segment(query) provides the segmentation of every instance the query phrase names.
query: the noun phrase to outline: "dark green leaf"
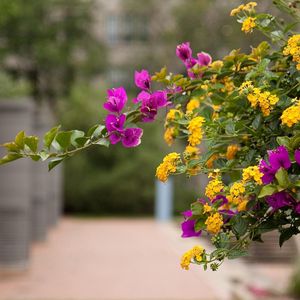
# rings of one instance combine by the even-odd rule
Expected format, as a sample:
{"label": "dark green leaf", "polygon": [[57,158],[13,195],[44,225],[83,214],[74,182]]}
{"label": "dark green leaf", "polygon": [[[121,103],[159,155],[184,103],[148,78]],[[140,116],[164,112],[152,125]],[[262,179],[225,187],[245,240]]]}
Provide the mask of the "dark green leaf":
{"label": "dark green leaf", "polygon": [[203,204],[198,201],[191,204],[191,206],[192,214],[195,215],[202,215],[203,213]]}
{"label": "dark green leaf", "polygon": [[56,166],[61,163],[64,159],[65,158],[56,158],[52,160],[48,163],[48,170],[50,171]]}
{"label": "dark green leaf", "polygon": [[294,235],[300,232],[296,229],[297,228],[291,227],[289,228],[283,229],[281,232],[279,239],[279,244],[281,248],[282,246],[282,245]]}
{"label": "dark green leaf", "polygon": [[75,147],[81,146],[77,143],[77,141],[78,139],[84,137],[85,133],[82,131],[77,130],[73,130],[71,136],[71,144]]}
{"label": "dark green leaf", "polygon": [[235,259],[240,257],[247,256],[248,254],[248,252],[244,250],[237,249],[229,251],[228,256],[227,255],[228,259]]}
{"label": "dark green leaf", "polygon": [[231,221],[232,222],[232,226],[233,230],[237,237],[241,237],[242,236],[247,232],[248,226],[248,221],[240,215],[237,215],[233,217]]}

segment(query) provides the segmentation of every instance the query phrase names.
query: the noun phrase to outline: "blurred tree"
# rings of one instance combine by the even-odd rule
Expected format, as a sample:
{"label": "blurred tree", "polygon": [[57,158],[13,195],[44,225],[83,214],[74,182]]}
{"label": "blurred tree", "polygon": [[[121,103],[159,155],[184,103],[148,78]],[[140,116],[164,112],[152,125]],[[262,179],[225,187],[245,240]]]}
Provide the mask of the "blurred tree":
{"label": "blurred tree", "polygon": [[93,12],[96,2],[92,0],[49,0],[45,1],[29,0],[0,0],[0,64],[1,68],[17,76],[22,77],[29,81],[34,99],[38,101],[43,100],[54,102],[59,98],[68,94],[75,79],[80,76],[87,77],[103,71],[105,58],[105,50],[103,44],[96,40],[93,34]]}

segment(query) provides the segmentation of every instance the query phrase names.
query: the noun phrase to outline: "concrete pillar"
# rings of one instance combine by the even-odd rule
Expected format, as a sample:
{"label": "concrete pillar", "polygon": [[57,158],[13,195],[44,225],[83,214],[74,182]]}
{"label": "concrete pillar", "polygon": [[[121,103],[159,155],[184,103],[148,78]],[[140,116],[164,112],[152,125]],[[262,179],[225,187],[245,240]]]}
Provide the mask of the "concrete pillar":
{"label": "concrete pillar", "polygon": [[163,183],[157,180],[155,184],[155,217],[157,221],[169,221],[172,219],[173,213],[173,179],[169,178],[167,182]]}
{"label": "concrete pillar", "polygon": [[[29,259],[30,241],[30,229],[31,187],[30,166],[32,162],[26,159],[21,159],[0,167],[0,272],[20,271],[26,268]],[[13,140],[15,136],[19,131],[24,130],[30,133],[32,120],[33,104],[30,100],[20,99],[17,101],[0,101],[0,143],[8,142]],[[1,157],[5,154],[5,150],[0,147],[0,153]]]}

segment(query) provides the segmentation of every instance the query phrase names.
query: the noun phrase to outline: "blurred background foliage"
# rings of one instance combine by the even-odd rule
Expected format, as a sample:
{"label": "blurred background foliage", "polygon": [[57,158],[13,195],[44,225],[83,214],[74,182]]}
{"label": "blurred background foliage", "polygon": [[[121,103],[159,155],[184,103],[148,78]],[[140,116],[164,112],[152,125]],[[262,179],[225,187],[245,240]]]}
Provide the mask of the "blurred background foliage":
{"label": "blurred background foliage", "polygon": [[[182,42],[190,41],[195,53],[202,51],[210,52],[214,60],[221,58],[233,48],[241,48],[248,52],[251,45],[255,46],[259,39],[254,41],[251,35],[246,36],[240,32],[240,26],[229,15],[231,9],[239,4],[239,1],[167,0],[163,2],[156,0],[143,1],[137,0],[124,0],[114,1],[118,6],[116,12],[110,13],[110,4],[104,0],[48,0],[44,1],[28,0],[0,0],[0,64],[2,72],[0,76],[1,91],[0,96],[4,98],[27,94],[37,102],[50,102],[59,123],[66,129],[78,129],[85,130],[95,123],[102,122],[106,114],[101,105],[105,101],[106,89],[115,86],[125,85],[130,94],[129,102],[138,91],[133,84],[133,70],[144,68],[154,72],[166,64],[171,72],[183,71],[183,67],[175,55],[176,45]],[[142,145],[136,149],[125,149],[118,145],[105,149],[95,148],[67,161],[65,165],[65,212],[74,213],[100,215],[152,215],[154,208],[154,180],[155,168],[169,150],[162,141],[163,131],[163,118],[154,124],[146,124]],[[183,178],[175,179],[175,213],[187,209],[190,202],[201,193],[199,182],[187,183]],[[270,1],[264,1],[262,7],[271,5]]]}

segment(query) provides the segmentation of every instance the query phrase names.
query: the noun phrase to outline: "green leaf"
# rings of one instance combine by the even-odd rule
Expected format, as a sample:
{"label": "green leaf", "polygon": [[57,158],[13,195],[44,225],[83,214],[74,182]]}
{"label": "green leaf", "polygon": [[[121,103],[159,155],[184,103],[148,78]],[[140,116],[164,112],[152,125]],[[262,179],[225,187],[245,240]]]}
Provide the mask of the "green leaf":
{"label": "green leaf", "polygon": [[78,139],[84,137],[85,133],[82,131],[76,130],[72,130],[71,139],[71,144],[75,147],[81,146],[77,143],[77,141]]}
{"label": "green leaf", "polygon": [[237,215],[233,217],[231,221],[232,222],[232,226],[233,230],[237,237],[241,237],[242,236],[247,232],[248,226],[248,221],[240,215]]}
{"label": "green leaf", "polygon": [[70,146],[71,142],[72,131],[64,131],[60,132],[56,135],[55,140],[60,146],[63,150],[65,150]]}
{"label": "green leaf", "polygon": [[24,141],[25,133],[26,132],[22,131],[18,133],[15,138],[15,143],[19,148],[20,149],[24,149],[24,144],[25,146]]}
{"label": "green leaf", "polygon": [[77,137],[75,141],[78,147],[82,147],[86,144],[85,143],[90,139],[86,137],[79,137],[78,139]]}
{"label": "green leaf", "polygon": [[290,183],[289,176],[288,178],[288,173],[285,169],[281,167],[276,173],[275,176],[280,186],[285,189],[289,187]]}
{"label": "green leaf", "polygon": [[34,136],[28,136],[24,138],[24,140],[25,144],[29,147],[32,152],[36,152],[38,148],[38,141],[39,141],[38,137]]}
{"label": "green leaf", "polygon": [[49,157],[49,153],[48,153],[44,151],[40,151],[40,153],[39,153],[42,160],[43,161],[47,160]]}
{"label": "green leaf", "polygon": [[44,136],[44,142],[45,146],[49,149],[51,146],[51,145],[61,126],[59,126],[61,125],[57,126],[48,131]]}
{"label": "green leaf", "polygon": [[228,259],[232,260],[230,259],[235,259],[240,257],[247,256],[248,254],[248,252],[244,250],[239,249],[236,249],[229,251],[228,256],[227,255]]}
{"label": "green leaf", "polygon": [[95,125],[88,130],[87,135],[88,136],[93,137],[91,138],[95,138],[101,135],[102,131],[106,128],[104,127],[106,126],[97,124]]}
{"label": "green leaf", "polygon": [[263,186],[258,196],[258,198],[261,198],[272,195],[277,192],[278,192],[277,186],[276,185],[268,184],[270,185]]}
{"label": "green leaf", "polygon": [[281,248],[282,246],[282,245],[294,235],[298,234],[299,232],[299,230],[298,229],[294,227],[290,227],[290,228],[283,229],[281,232],[279,239],[279,244]]}
{"label": "green leaf", "polygon": [[225,130],[226,134],[231,135],[235,133],[235,123],[231,120],[229,120],[225,127]]}
{"label": "green leaf", "polygon": [[199,220],[198,218],[194,226],[195,231],[198,232],[201,230],[203,230],[205,227],[205,218],[200,218]]}
{"label": "green leaf", "polygon": [[214,112],[213,108],[209,106],[206,106],[203,110],[202,108],[202,112],[201,115],[208,121],[210,121],[212,118],[212,116]]}
{"label": "green leaf", "polygon": [[259,128],[260,128],[260,127],[262,123],[262,116],[261,114],[257,114],[255,118],[252,123],[252,128],[256,130]]}
{"label": "green leaf", "polygon": [[191,206],[192,214],[195,215],[202,215],[203,213],[203,204],[198,201],[191,204]]}
{"label": "green leaf", "polygon": [[58,158],[52,159],[48,164],[48,170],[50,171],[56,166],[61,163],[61,162],[65,159],[60,157]]}
{"label": "green leaf", "polygon": [[0,159],[0,165],[2,165],[6,163],[8,163],[15,160],[19,159],[23,157],[21,154],[14,153],[10,153]]}
{"label": "green leaf", "polygon": [[110,143],[108,139],[103,138],[99,139],[96,143],[95,141],[95,144],[107,147],[109,147]]}
{"label": "green leaf", "polygon": [[10,143],[6,143],[1,146],[5,147],[8,151],[13,152],[19,152],[20,148],[14,143],[16,142],[8,142]]}
{"label": "green leaf", "polygon": [[290,144],[290,138],[285,136],[281,136],[283,137],[277,137],[276,140],[279,145],[282,145],[288,148],[289,148]]}

